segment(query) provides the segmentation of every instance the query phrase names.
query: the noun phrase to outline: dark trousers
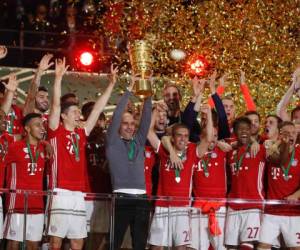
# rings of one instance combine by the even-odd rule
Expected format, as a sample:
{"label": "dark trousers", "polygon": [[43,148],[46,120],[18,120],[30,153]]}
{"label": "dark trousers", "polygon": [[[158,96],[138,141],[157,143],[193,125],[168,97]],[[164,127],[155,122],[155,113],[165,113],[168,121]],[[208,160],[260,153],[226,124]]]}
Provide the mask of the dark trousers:
{"label": "dark trousers", "polygon": [[114,250],[120,249],[124,236],[129,224],[132,241],[132,250],[144,250],[146,246],[147,242],[149,223],[150,208],[150,204],[145,195],[138,195],[122,194],[118,193],[115,201],[114,226],[113,231],[114,229]]}

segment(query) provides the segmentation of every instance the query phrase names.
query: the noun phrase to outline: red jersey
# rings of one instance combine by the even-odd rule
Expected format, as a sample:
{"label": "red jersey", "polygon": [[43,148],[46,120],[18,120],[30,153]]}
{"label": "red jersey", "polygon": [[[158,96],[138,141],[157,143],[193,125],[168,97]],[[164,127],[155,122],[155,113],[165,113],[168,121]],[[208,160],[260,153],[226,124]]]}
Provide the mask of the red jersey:
{"label": "red jersey", "polygon": [[8,146],[12,143],[14,142],[14,137],[6,132],[4,132],[0,137],[0,188],[2,188],[4,187],[5,169],[5,158],[8,150]]}
{"label": "red jersey", "polygon": [[226,196],[227,183],[226,182],[226,153],[216,146],[212,151],[208,152],[199,160],[197,165],[195,166],[193,178],[193,193],[196,198],[225,198]]}
{"label": "red jersey", "polygon": [[145,146],[145,159],[144,164],[145,178],[146,192],[148,196],[152,196],[152,189],[153,185],[152,180],[152,171],[157,159],[156,160],[156,155],[152,147],[150,146]]}
{"label": "red jersey", "polygon": [[[34,146],[30,145],[30,150],[27,147],[25,139],[11,144],[8,149],[8,153],[5,161],[7,169],[6,178],[6,186],[11,190],[26,190],[43,191],[43,182],[45,163],[45,157],[44,146],[40,144],[38,145],[36,151]],[[6,206],[7,210],[11,212],[15,212],[24,213],[24,194],[16,192],[17,193],[9,193],[6,202]],[[27,204],[29,213],[43,213],[44,211],[43,194],[35,194],[37,195],[30,194],[28,197],[28,202]],[[30,151],[32,156],[30,158]]]}
{"label": "red jersey", "polygon": [[86,144],[86,136],[84,128],[77,128],[73,131],[67,131],[61,123],[58,128],[54,131],[48,127],[48,138],[50,142],[54,149],[54,157],[51,167],[50,186],[53,188],[59,188],[66,189],[74,191],[85,191],[86,187],[86,156],[85,152]]}
{"label": "red jersey", "polygon": [[[300,186],[300,146],[298,143],[295,147],[294,159],[292,159],[292,155],[290,153],[290,168],[287,174],[288,177],[286,177],[281,167],[271,163],[268,164],[267,172],[268,182],[267,197],[268,199],[283,200],[288,196],[299,190]],[[265,213],[278,215],[291,216],[300,216],[300,205],[293,205],[285,204],[283,205],[266,205],[265,209]],[[289,162],[283,166],[286,170],[288,168]]]}
{"label": "red jersey", "polygon": [[23,113],[21,109],[16,105],[12,105],[11,111],[7,114],[6,118],[7,126],[7,132],[14,135],[17,134],[22,134],[23,130],[22,121],[23,117]]}
{"label": "red jersey", "polygon": [[108,166],[108,164],[105,153],[105,134],[102,129],[95,128],[91,133],[87,140],[86,150],[87,162],[87,185],[86,192],[91,193],[112,193],[111,181]]}
{"label": "red jersey", "polygon": [[158,149],[158,153],[160,158],[160,163],[158,189],[157,196],[165,196],[170,199],[174,198],[174,201],[170,200],[170,201],[159,200],[156,202],[156,206],[166,207],[171,206],[189,206],[190,204],[191,193],[192,185],[192,177],[193,169],[195,165],[199,160],[197,156],[196,148],[197,148],[196,144],[189,143],[187,147],[185,156],[183,159],[183,169],[177,172],[171,165],[169,159],[169,155],[161,143]]}
{"label": "red jersey", "polygon": [[[251,199],[263,201],[264,197],[263,184],[264,171],[265,167],[266,155],[266,151],[264,146],[260,144],[260,149],[255,158],[250,157],[250,148],[245,145],[229,152],[228,159],[228,163],[230,167],[231,186],[230,191],[228,195],[229,198],[246,199],[253,200]],[[262,204],[258,204],[252,203],[242,204],[230,203],[229,206],[233,209],[239,210],[240,209],[262,208]]]}

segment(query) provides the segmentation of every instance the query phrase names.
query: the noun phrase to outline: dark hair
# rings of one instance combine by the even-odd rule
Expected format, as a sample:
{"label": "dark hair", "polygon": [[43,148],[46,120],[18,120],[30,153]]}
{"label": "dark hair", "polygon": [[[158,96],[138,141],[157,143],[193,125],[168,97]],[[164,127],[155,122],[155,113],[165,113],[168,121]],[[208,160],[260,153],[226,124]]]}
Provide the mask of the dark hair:
{"label": "dark hair", "polygon": [[179,99],[183,98],[182,97],[181,92],[179,88],[176,84],[172,83],[167,83],[169,84],[164,85],[163,92],[163,94],[166,90],[167,89],[171,87],[172,87],[176,89],[177,89],[177,91],[179,95]]}
{"label": "dark hair", "polygon": [[74,102],[63,102],[65,103],[61,103],[61,113],[66,113],[68,109],[72,106],[74,106],[78,107],[78,103]]}
{"label": "dark hair", "polygon": [[286,126],[291,126],[295,127],[295,124],[293,122],[289,121],[283,121],[280,125],[279,129],[281,129]]}
{"label": "dark hair", "polygon": [[179,129],[183,128],[188,130],[189,134],[190,133],[189,128],[184,124],[180,123],[176,123],[172,125],[172,136],[175,136],[175,132]]}
{"label": "dark hair", "polygon": [[84,118],[84,120],[86,120],[91,112],[95,103],[94,101],[91,101],[86,103],[82,106],[81,111]]}
{"label": "dark hair", "polygon": [[252,110],[254,111],[249,111],[245,112],[244,116],[245,114],[245,116],[254,115],[258,116],[260,122],[261,118],[260,115],[257,111]]}
{"label": "dark hair", "polygon": [[298,111],[300,111],[300,106],[296,106],[291,112],[291,118],[293,121],[295,113]]}
{"label": "dark hair", "polygon": [[277,123],[277,128],[279,129],[281,125],[282,121],[283,122],[281,118],[279,116],[272,114],[269,115],[268,116],[267,114],[266,119],[270,117],[272,117],[276,119]]}
{"label": "dark hair", "polygon": [[38,93],[39,91],[48,92],[48,89],[46,87],[42,86],[41,86],[39,87],[38,88]]}
{"label": "dark hair", "polygon": [[250,128],[251,126],[251,122],[249,118],[245,116],[241,116],[243,117],[239,117],[234,120],[233,125],[233,130],[235,134],[236,134],[238,126],[243,123],[249,125]]}
{"label": "dark hair", "polygon": [[6,89],[4,83],[2,82],[0,82],[0,93],[4,94]]}
{"label": "dark hair", "polygon": [[[70,101],[66,101],[70,98],[77,98],[77,96],[73,93],[66,93],[65,95],[61,96],[60,101],[63,105],[64,102],[68,102]],[[78,106],[78,103],[77,104]]]}
{"label": "dark hair", "polygon": [[24,128],[30,121],[31,120],[35,118],[42,118],[42,115],[37,113],[28,113],[22,120],[22,124]]}

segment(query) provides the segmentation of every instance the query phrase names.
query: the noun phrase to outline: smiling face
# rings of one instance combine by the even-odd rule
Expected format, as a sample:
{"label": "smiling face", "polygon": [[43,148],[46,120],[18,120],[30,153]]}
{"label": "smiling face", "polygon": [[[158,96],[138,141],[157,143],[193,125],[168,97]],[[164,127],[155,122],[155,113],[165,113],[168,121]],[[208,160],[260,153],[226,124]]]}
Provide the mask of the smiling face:
{"label": "smiling face", "polygon": [[172,139],[173,144],[175,148],[175,150],[180,151],[186,150],[185,149],[188,143],[189,139],[189,131],[188,129],[183,127],[179,127],[173,132]]}
{"label": "smiling face", "polygon": [[43,139],[45,133],[45,129],[44,127],[42,118],[38,117],[34,118],[32,118],[27,124],[25,127],[25,131],[26,131],[28,136],[30,137],[35,141],[39,141]]}
{"label": "smiling face", "polygon": [[136,122],[132,114],[127,112],[125,112],[122,116],[122,118],[120,127],[119,132],[120,136],[127,140],[133,139],[131,138],[133,137],[135,130]]}
{"label": "smiling face", "polygon": [[71,128],[74,128],[78,126],[80,121],[80,117],[81,113],[78,107],[79,106],[73,105],[69,107],[61,114],[62,119],[64,124]]}
{"label": "smiling face", "polygon": [[35,103],[36,109],[43,113],[47,111],[49,107],[48,92],[44,91],[38,91],[35,99]]}
{"label": "smiling face", "polygon": [[170,111],[175,111],[179,109],[180,95],[180,94],[177,88],[173,86],[168,86],[170,87],[165,88],[163,92],[163,95],[164,101],[167,105]]}
{"label": "smiling face", "polygon": [[240,122],[237,126],[235,133],[236,133],[237,139],[239,144],[242,145],[246,145],[250,143],[251,129],[251,125],[247,123],[243,122]]}

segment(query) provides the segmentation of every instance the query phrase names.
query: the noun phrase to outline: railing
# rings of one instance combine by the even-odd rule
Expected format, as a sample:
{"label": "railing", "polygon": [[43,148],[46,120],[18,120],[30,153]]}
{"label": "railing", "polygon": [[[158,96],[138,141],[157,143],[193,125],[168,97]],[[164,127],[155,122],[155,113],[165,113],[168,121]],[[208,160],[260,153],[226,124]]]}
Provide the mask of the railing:
{"label": "railing", "polygon": [[[32,231],[40,222],[43,229],[40,233],[40,245],[41,249],[46,249],[52,234],[63,238],[64,233],[72,239],[72,236],[65,227],[77,231],[79,226],[86,227],[87,231],[83,228],[79,228],[82,233],[87,232],[87,237],[84,242],[84,249],[88,250],[105,249],[117,249],[115,244],[121,244],[123,249],[132,249],[132,242],[130,234],[130,225],[137,227],[131,232],[140,238],[133,241],[141,244],[145,242],[147,249],[150,244],[159,245],[158,235],[165,234],[165,238],[161,239],[161,246],[165,246],[165,249],[170,249],[180,241],[194,245],[195,249],[203,249],[201,244],[214,244],[208,240],[214,232],[216,237],[220,237],[216,244],[224,243],[225,227],[231,227],[225,223],[225,219],[233,210],[229,207],[242,205],[255,210],[259,209],[259,216],[265,212],[269,213],[270,208],[291,211],[296,209],[300,216],[300,201],[278,200],[211,199],[212,198],[188,199],[180,197],[148,197],[141,195],[111,194],[97,194],[93,193],[81,194],[77,192],[67,192],[63,190],[56,190],[52,192],[42,192],[30,190],[15,190],[1,189],[2,194],[4,222],[0,221],[0,225],[3,229],[4,240],[1,247],[8,245],[11,239],[19,240],[20,249],[25,249],[33,235]],[[179,227],[188,228],[182,231],[183,236],[181,238],[171,233]],[[259,234],[258,229],[249,230],[249,237],[255,237]],[[67,246],[71,243],[67,241],[62,244]],[[39,236],[35,228],[35,238]],[[159,231],[164,227],[167,232]],[[141,231],[136,233],[136,228]],[[280,241],[273,245],[280,244]],[[124,223],[124,227],[119,226]],[[187,206],[182,204],[191,204]],[[22,222],[24,217],[24,225]]]}

